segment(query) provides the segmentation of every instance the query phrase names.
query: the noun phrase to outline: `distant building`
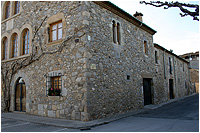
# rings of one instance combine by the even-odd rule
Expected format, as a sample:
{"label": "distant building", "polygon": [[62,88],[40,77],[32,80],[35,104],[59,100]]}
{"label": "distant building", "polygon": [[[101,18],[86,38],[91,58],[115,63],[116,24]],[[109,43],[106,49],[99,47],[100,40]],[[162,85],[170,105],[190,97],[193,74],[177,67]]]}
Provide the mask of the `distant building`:
{"label": "distant building", "polygon": [[199,51],[198,51],[194,53],[193,52],[191,53],[187,53],[179,56],[182,57],[183,59],[187,59],[185,60],[189,61],[190,65],[191,81],[193,85],[195,90],[196,90],[196,93],[199,93]]}
{"label": "distant building", "polygon": [[190,62],[190,65],[191,69],[198,69],[199,71],[199,51],[198,51],[194,53],[193,52],[191,53],[187,53],[179,56],[182,58],[185,59]]}

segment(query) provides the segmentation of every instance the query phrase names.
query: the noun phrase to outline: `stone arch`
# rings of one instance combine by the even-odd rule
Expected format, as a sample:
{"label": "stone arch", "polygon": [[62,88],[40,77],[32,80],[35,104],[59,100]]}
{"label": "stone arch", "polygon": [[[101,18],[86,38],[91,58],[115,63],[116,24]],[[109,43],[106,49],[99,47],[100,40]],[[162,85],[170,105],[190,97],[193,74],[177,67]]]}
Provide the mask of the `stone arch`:
{"label": "stone arch", "polygon": [[20,54],[19,51],[20,41],[19,43],[20,37],[19,33],[20,33],[18,29],[13,29],[11,32],[9,40],[10,42],[9,46],[10,52],[9,53],[9,57],[12,57],[11,53],[12,55],[12,43],[13,35],[16,34],[18,35],[18,52],[17,56],[21,55]]}
{"label": "stone arch", "polygon": [[32,37],[33,39],[32,27],[28,24],[23,25],[20,29],[20,32],[19,37],[20,35],[19,41],[19,45],[20,43],[19,48],[19,52],[20,54],[18,55],[22,55],[22,51],[23,39],[23,33],[27,28],[29,31],[29,55],[32,51]]}
{"label": "stone arch", "polygon": [[13,111],[15,110],[15,88],[18,80],[21,76],[23,78],[26,85],[26,99],[27,97],[26,102],[26,112],[30,112],[29,104],[28,102],[30,89],[29,86],[30,88],[29,76],[24,73],[23,71],[19,70],[14,76],[11,83],[11,93],[10,91],[11,97],[11,103],[10,110]]}
{"label": "stone arch", "polygon": [[[4,1],[2,5],[1,13],[1,17],[3,17],[0,19],[5,20],[6,18],[5,19],[6,15],[5,17],[6,12],[6,7],[8,2],[10,2],[10,12],[9,19],[11,16],[11,12],[12,2],[10,1]],[[8,19],[8,18],[7,17],[7,19]]]}
{"label": "stone arch", "polygon": [[7,50],[8,54],[7,52],[8,56],[8,60],[9,58],[9,54],[10,50],[9,52],[10,39],[10,35],[8,33],[4,33],[1,38],[1,52],[3,55],[3,43],[4,39],[6,39],[7,37],[8,43],[8,52]]}

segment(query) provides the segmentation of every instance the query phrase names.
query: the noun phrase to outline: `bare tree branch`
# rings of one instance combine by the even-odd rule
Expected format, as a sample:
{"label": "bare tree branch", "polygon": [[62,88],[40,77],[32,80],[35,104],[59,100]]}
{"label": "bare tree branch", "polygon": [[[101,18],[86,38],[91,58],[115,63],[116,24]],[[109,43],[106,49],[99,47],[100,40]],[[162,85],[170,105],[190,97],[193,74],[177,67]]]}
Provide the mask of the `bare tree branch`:
{"label": "bare tree branch", "polygon": [[[152,1],[148,2],[144,1],[140,1],[140,4],[144,4],[143,3],[147,5],[151,5],[157,7],[164,7],[164,9],[168,9],[172,7],[178,7],[181,11],[183,13],[180,13],[181,17],[189,16],[193,17],[193,20],[195,20],[199,21],[199,17],[198,19],[199,13],[199,5],[195,4],[193,4],[181,3],[177,1],[175,2],[171,1],[173,2],[166,2],[168,1],[163,2],[159,1]],[[195,9],[195,11],[191,11],[185,8]]]}

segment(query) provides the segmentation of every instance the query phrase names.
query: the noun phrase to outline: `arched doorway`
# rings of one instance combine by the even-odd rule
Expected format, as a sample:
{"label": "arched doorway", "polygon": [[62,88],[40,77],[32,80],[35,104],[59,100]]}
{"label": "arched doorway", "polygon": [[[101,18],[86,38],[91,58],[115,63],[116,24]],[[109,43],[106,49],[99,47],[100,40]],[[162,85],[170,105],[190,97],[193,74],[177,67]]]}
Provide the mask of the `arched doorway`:
{"label": "arched doorway", "polygon": [[15,110],[17,111],[21,111],[25,112],[26,110],[26,88],[25,83],[23,79],[23,78],[20,77],[17,81],[15,89]]}

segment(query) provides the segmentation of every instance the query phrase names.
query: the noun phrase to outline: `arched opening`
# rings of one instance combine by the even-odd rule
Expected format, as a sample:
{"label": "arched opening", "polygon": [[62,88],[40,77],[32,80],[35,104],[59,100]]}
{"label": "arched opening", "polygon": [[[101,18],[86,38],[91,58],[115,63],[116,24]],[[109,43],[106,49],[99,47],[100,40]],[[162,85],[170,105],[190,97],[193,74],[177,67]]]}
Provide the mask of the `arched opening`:
{"label": "arched opening", "polygon": [[23,31],[22,38],[23,36],[22,41],[23,39],[22,44],[22,55],[29,54],[29,43],[30,45],[29,40],[29,29],[26,29]]}
{"label": "arched opening", "polygon": [[24,78],[19,77],[21,78],[18,78],[15,89],[15,110],[17,111],[21,111],[25,112],[26,110],[26,88],[25,83],[23,79]]}

